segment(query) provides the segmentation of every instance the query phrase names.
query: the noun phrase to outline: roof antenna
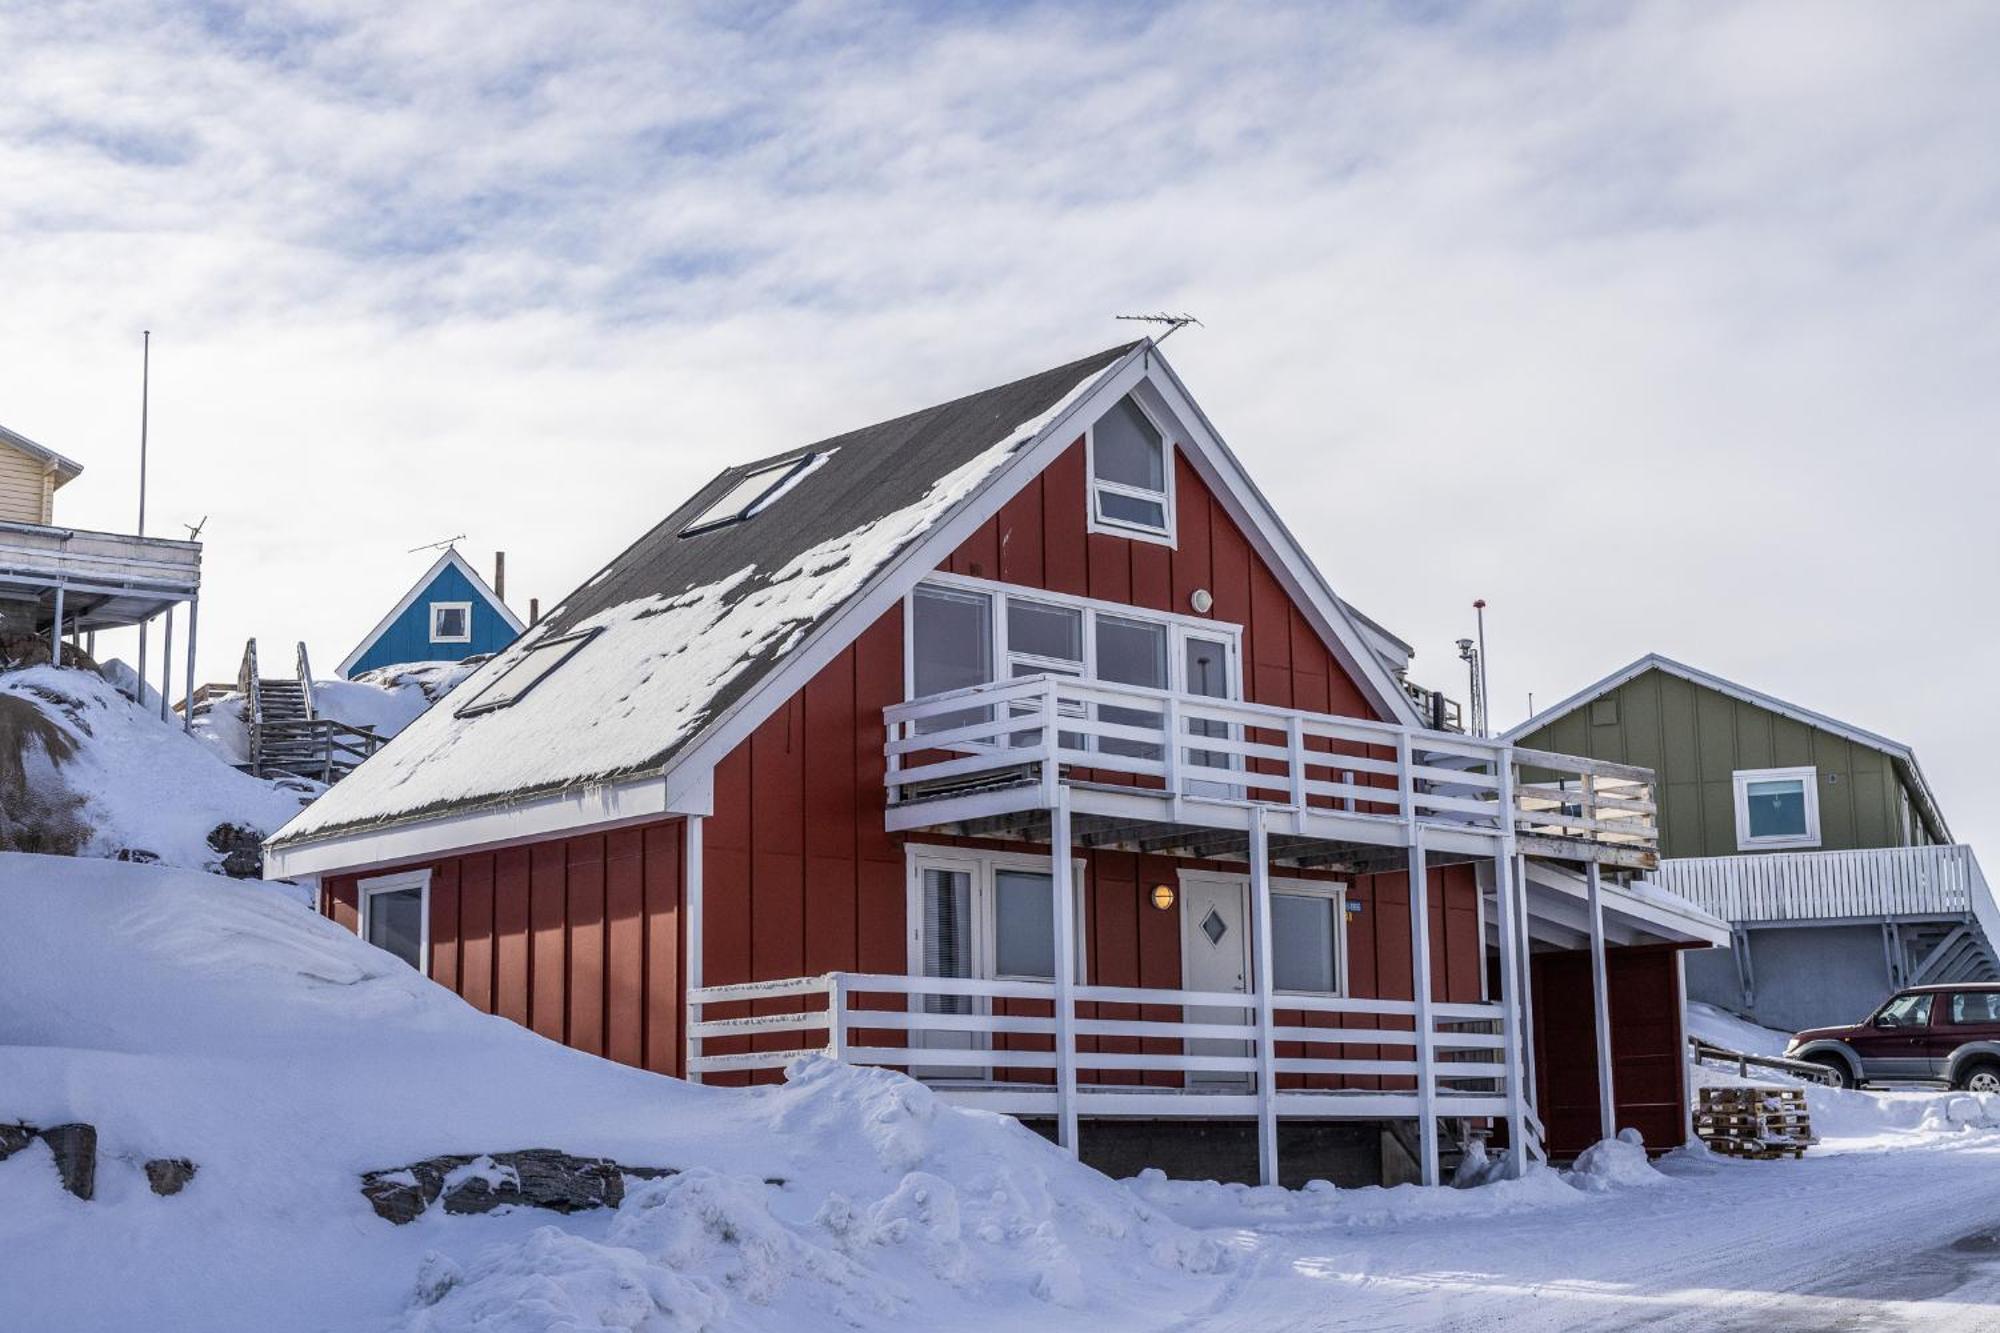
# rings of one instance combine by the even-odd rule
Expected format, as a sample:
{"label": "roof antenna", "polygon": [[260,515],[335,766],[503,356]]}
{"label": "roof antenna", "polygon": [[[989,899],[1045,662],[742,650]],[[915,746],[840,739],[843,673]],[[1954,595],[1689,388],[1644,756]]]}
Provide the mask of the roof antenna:
{"label": "roof antenna", "polygon": [[411,548],[405,553],[416,553],[422,551],[437,549],[451,549],[457,541],[466,539],[466,534],[457,534],[457,535],[438,541]]}
{"label": "roof antenna", "polygon": [[192,542],[198,540],[202,531],[204,530],[209,517],[205,515],[197,524],[191,525],[183,523],[182,526],[188,529],[188,541]]}
{"label": "roof antenna", "polygon": [[1113,317],[1120,321],[1162,324],[1168,326],[1166,331],[1155,340],[1155,345],[1162,343],[1182,328],[1191,324],[1204,327],[1201,321],[1188,312],[1177,315],[1164,313],[1138,315],[1120,315]]}

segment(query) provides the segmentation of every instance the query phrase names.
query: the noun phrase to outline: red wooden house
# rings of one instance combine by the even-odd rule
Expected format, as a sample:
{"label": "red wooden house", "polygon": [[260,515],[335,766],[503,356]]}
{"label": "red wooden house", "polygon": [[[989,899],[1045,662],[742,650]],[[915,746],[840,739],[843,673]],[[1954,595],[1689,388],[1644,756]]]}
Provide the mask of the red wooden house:
{"label": "red wooden house", "polygon": [[[1017,1114],[1115,1169],[1157,1161],[1212,1175],[1304,1176],[1378,1177],[1403,1160],[1426,1180],[1462,1138],[1490,1127],[1531,1154],[1582,1147],[1612,1124],[1639,1124],[1656,1146],[1684,1137],[1678,949],[1727,938],[1719,922],[1627,880],[1655,859],[1649,773],[1442,730],[1444,711],[1403,680],[1410,649],[1336,597],[1154,345],[1144,341],[723,473],[270,841],[268,874],[317,879],[324,911],[406,957],[471,1003],[589,1052],[691,1079],[767,1080],[803,1050],[908,1070],[953,1100]],[[1594,1072],[1617,1067],[1615,1106]]]}

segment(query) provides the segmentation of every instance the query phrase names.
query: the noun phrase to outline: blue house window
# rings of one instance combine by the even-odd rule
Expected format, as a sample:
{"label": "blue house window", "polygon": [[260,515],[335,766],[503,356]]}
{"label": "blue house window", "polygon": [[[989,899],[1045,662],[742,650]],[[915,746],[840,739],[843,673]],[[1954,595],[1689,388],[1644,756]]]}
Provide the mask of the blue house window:
{"label": "blue house window", "polygon": [[471,641],[471,602],[434,602],[429,605],[431,626],[429,639],[434,643],[466,643]]}

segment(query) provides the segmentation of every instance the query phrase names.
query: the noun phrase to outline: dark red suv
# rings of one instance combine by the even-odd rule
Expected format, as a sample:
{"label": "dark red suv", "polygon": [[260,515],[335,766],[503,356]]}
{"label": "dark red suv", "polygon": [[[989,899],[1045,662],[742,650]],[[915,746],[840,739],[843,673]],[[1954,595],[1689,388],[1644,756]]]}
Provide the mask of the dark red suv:
{"label": "dark red suv", "polygon": [[1798,1033],[1787,1047],[1786,1056],[1823,1065],[1839,1076],[1842,1087],[1856,1087],[1871,1081],[1942,1081],[1953,1087],[1984,1093],[2000,1093],[2000,982],[1907,987],[1888,1000],[1866,1021],[1852,1026],[1811,1029]]}

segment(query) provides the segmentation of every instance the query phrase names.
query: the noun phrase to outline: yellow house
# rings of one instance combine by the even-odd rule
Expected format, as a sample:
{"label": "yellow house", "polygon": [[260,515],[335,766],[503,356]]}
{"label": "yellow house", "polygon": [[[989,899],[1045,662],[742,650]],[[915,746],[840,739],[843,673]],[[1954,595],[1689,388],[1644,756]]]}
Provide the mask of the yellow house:
{"label": "yellow house", "polygon": [[81,465],[5,427],[0,427],[0,667],[59,656],[64,642],[81,649],[101,629],[140,627],[137,677],[146,675],[148,626],[160,628],[159,694],[162,718],[173,695],[174,609],[186,607],[182,646],[186,657],[183,690],[192,681],[202,546],[195,542],[58,527],[53,516],[54,493],[82,473]]}
{"label": "yellow house", "polygon": [[55,491],[77,477],[83,469],[79,464],[0,425],[0,522],[48,525],[53,522],[53,499]]}

